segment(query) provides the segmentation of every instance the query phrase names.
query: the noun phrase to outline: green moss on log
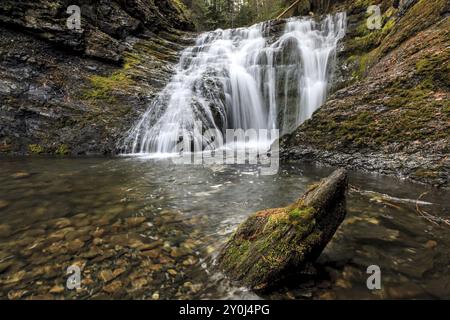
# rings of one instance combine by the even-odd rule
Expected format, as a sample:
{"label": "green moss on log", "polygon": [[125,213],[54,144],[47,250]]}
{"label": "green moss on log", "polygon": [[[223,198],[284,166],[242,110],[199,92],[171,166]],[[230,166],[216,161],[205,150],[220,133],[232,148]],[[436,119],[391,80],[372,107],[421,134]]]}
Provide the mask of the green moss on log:
{"label": "green moss on log", "polygon": [[339,170],[319,184],[314,185],[293,205],[283,208],[263,210],[252,215],[241,225],[222,251],[218,259],[219,265],[233,280],[240,281],[254,290],[265,290],[296,274],[301,274],[303,266],[315,260],[328,242],[345,216],[345,192],[347,185],[346,174],[344,170]]}

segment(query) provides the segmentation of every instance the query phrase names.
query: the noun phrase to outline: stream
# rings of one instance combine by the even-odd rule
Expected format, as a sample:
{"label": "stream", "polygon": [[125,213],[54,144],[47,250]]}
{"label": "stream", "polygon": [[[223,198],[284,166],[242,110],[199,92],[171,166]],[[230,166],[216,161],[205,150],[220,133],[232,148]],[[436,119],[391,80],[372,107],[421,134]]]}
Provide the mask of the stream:
{"label": "stream", "polygon": [[[422,218],[420,211],[444,219],[450,218],[450,192],[383,176],[351,172],[346,219],[307,277],[269,295],[260,297],[231,283],[214,268],[214,259],[219,249],[241,222],[252,213],[262,209],[286,206],[302,195],[308,185],[331,173],[333,169],[303,164],[284,164],[276,176],[259,176],[256,168],[249,166],[209,166],[175,165],[168,159],[150,159],[136,156],[112,158],[1,158],[0,178],[0,299],[28,298],[79,299],[93,298],[148,299],[359,299],[450,298],[450,227],[443,223],[439,225]],[[378,265],[381,270],[382,289],[370,291],[366,285],[369,265]],[[80,287],[71,291],[66,285],[70,265],[81,269]]]}

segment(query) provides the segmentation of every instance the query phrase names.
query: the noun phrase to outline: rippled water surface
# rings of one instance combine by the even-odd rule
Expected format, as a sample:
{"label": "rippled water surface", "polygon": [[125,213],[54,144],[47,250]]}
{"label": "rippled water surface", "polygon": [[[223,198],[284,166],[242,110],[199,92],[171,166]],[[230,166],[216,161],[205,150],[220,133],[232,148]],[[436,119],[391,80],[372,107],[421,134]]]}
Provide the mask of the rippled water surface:
{"label": "rippled water surface", "polygon": [[[260,298],[244,289],[235,287],[211,267],[218,249],[240,222],[257,210],[288,205],[304,192],[307,186],[332,172],[332,168],[321,168],[304,165],[286,165],[276,176],[258,176],[257,171],[249,167],[215,166],[211,167],[174,165],[170,160],[153,160],[133,158],[97,159],[1,158],[0,176],[0,298],[110,298],[159,299]],[[386,298],[450,298],[450,227],[444,223],[436,224],[422,217],[425,213],[445,220],[450,217],[449,192],[379,176],[351,173],[347,218],[320,258],[311,274],[301,281],[263,298],[285,299]],[[366,270],[369,265],[379,265],[382,272],[382,290],[369,291],[366,286]],[[81,267],[81,289],[71,291],[66,288],[67,268],[72,265]]]}

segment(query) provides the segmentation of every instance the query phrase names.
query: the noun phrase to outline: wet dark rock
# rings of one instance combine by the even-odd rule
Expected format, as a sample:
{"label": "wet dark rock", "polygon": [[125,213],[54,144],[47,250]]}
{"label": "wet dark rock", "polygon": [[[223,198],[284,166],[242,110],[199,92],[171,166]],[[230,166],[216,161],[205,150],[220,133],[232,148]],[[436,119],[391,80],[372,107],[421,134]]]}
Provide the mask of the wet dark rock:
{"label": "wet dark rock", "polygon": [[71,31],[66,27],[67,8],[71,3],[62,0],[54,1],[1,1],[0,9],[0,153],[17,154],[50,154],[65,155],[116,154],[122,146],[118,142],[123,138],[123,134],[142,113],[171,75],[179,53],[191,40],[191,33],[177,30],[192,30],[191,26],[179,1],[122,1],[106,0],[98,2],[81,1],[82,32]]}
{"label": "wet dark rock", "polygon": [[[125,46],[119,41],[131,35],[139,35],[144,29],[153,30],[168,30],[173,27],[183,27],[192,30],[192,26],[180,10],[175,1],[165,1],[163,5],[160,1],[150,1],[146,3],[139,1],[129,1],[125,5],[124,1],[106,0],[98,2],[91,2],[81,1],[80,8],[82,20],[81,30],[69,30],[66,25],[66,21],[69,16],[66,11],[70,3],[63,0],[58,0],[51,3],[46,1],[14,1],[4,0],[0,6],[0,23],[14,27],[36,35],[38,37],[50,42],[89,56],[116,62],[120,62]],[[168,19],[163,19],[166,14]]]}
{"label": "wet dark rock", "polygon": [[308,266],[316,260],[331,239],[346,215],[346,207],[347,173],[341,169],[336,171],[329,177],[323,180],[318,184],[313,186],[294,204],[285,208],[265,210],[254,214],[243,223],[222,250],[218,258],[218,265],[230,278],[258,291],[266,291],[273,288],[287,280],[297,277],[308,270]]}
{"label": "wet dark rock", "polygon": [[410,154],[402,152],[387,154],[382,152],[365,150],[358,151],[350,150],[333,150],[323,149],[318,145],[301,144],[303,142],[296,142],[293,146],[293,141],[291,136],[285,136],[281,141],[281,157],[283,161],[294,161],[313,162],[317,164],[332,166],[343,166],[349,169],[386,175],[395,176],[401,179],[408,178],[414,181],[432,185],[438,187],[448,187],[450,179],[450,171],[446,169],[447,163],[446,154],[441,153],[424,155],[420,154]]}
{"label": "wet dark rock", "polygon": [[281,155],[284,160],[300,160],[396,176],[440,187],[448,187],[450,179],[449,150],[449,117],[446,111],[446,101],[449,97],[449,82],[440,76],[447,73],[448,55],[446,51],[449,19],[445,17],[449,10],[449,1],[439,0],[428,3],[423,1],[403,1],[394,9],[392,1],[380,0],[379,4],[383,15],[383,27],[376,31],[367,29],[366,2],[340,1],[329,6],[331,11],[346,11],[348,20],[347,34],[339,46],[335,71],[328,100],[310,119],[280,141]]}

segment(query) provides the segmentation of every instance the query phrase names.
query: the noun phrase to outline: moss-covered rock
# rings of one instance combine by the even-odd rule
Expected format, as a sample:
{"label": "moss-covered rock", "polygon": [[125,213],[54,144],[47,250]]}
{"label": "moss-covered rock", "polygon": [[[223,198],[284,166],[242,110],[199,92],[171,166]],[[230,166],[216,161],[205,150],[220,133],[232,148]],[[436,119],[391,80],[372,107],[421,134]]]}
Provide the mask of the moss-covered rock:
{"label": "moss-covered rock", "polygon": [[29,153],[32,154],[41,154],[45,152],[45,150],[41,145],[35,144],[30,144],[28,147]]}
{"label": "moss-covered rock", "polygon": [[219,267],[232,279],[241,283],[256,291],[268,291],[283,282],[301,274],[309,264],[317,259],[345,217],[346,207],[347,173],[341,169],[336,171],[330,176],[312,187],[295,203],[285,208],[270,209],[259,212],[249,217],[238,229],[229,242],[225,245],[218,258]]}
{"label": "moss-covered rock", "polygon": [[450,179],[449,164],[450,116],[448,102],[450,95],[450,63],[448,31],[450,27],[449,1],[433,1],[419,0],[397,3],[391,1],[378,1],[383,15],[381,30],[370,30],[366,27],[367,17],[366,11],[369,1],[342,1],[331,10],[346,10],[348,14],[348,33],[342,44],[342,50],[338,53],[337,80],[333,87],[336,91],[318,111],[292,134],[283,138],[281,143],[283,158],[288,159],[306,159],[332,165],[396,175],[439,186],[448,186]]}

